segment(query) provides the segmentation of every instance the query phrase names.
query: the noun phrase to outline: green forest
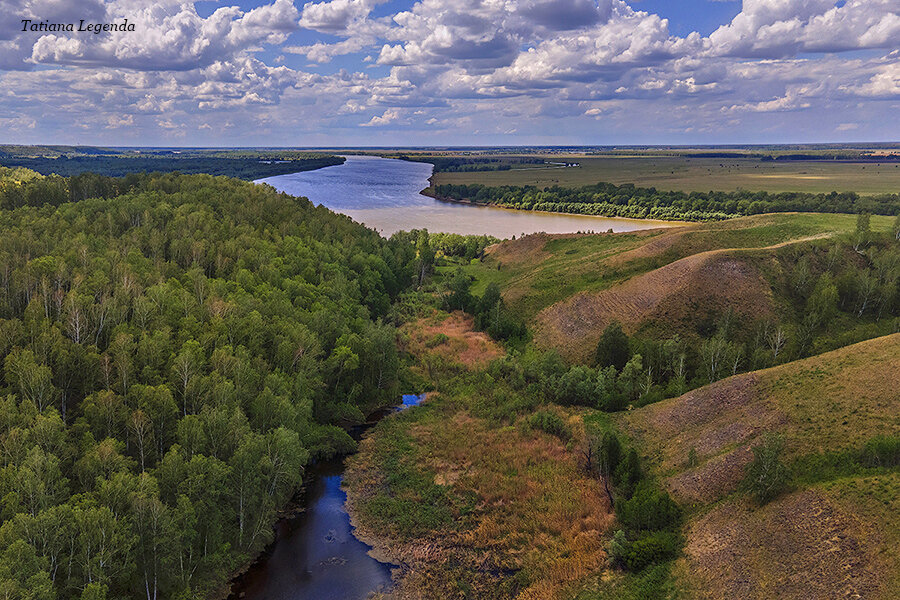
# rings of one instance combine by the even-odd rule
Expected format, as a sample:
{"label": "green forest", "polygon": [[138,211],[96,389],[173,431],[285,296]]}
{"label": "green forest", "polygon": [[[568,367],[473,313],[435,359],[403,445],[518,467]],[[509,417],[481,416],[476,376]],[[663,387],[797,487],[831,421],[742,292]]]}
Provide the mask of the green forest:
{"label": "green forest", "polygon": [[103,194],[69,203],[78,179],[50,178],[60,186],[60,195],[4,204],[0,216],[0,590],[4,598],[200,598],[218,590],[270,540],[276,513],[300,488],[304,465],[313,459],[353,450],[355,443],[342,426],[363,420],[369,410],[395,401],[401,368],[395,345],[395,328],[384,321],[393,302],[417,273],[415,238],[384,239],[347,218],[270,188],[206,175],[154,174],[114,180],[90,176]]}
{"label": "green forest", "polygon": [[66,177],[87,173],[91,173],[114,177],[122,177],[132,173],[147,172],[179,172],[185,174],[200,174],[222,175],[241,179],[250,180],[310,170],[342,164],[345,159],[339,156],[300,154],[295,152],[281,153],[249,152],[212,152],[192,151],[184,153],[107,154],[103,153],[26,156],[5,153],[0,149],[0,162],[7,167],[19,167],[32,170],[44,175],[56,175]]}
{"label": "green forest", "polygon": [[616,217],[698,221],[720,220],[755,214],[779,212],[806,212],[857,213],[863,211],[885,215],[900,214],[900,194],[890,194],[862,197],[853,192],[820,194],[797,192],[776,193],[743,191],[729,192],[693,192],[669,191],[637,187],[632,184],[615,185],[608,182],[575,188],[556,186],[543,189],[533,186],[503,186],[491,187],[478,184],[447,184],[435,186],[432,193],[437,198],[493,205],[517,209]]}

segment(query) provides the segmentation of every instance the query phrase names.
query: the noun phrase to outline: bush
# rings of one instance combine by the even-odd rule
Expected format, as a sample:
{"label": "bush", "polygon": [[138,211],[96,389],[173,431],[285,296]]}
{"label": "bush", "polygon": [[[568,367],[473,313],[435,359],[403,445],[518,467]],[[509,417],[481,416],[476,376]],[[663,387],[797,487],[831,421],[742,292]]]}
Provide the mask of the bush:
{"label": "bush", "polygon": [[625,568],[627,557],[630,551],[631,547],[623,530],[617,530],[610,541],[607,548],[607,554],[610,565],[614,567]]}
{"label": "bush", "polygon": [[637,486],[632,497],[628,500],[618,502],[616,509],[618,520],[628,529],[634,531],[652,531],[677,529],[681,521],[681,510],[665,490],[659,489],[649,480],[643,480]]}
{"label": "bush", "polygon": [[433,337],[426,342],[426,347],[430,349],[434,348],[447,342],[449,338],[446,334],[442,333],[438,333]]}
{"label": "bush", "polygon": [[769,502],[786,490],[791,478],[790,470],[781,460],[784,443],[783,437],[775,434],[767,434],[763,439],[762,443],[753,448],[754,458],[745,470],[744,486],[755,498],[761,505]]}
{"label": "bush", "polygon": [[640,460],[635,449],[631,448],[627,453],[624,458],[617,466],[613,474],[613,479],[617,489],[624,498],[631,498],[635,490],[637,485],[643,478],[643,473],[640,464]]}
{"label": "bush", "polygon": [[571,432],[567,424],[555,413],[548,410],[540,410],[528,417],[528,425],[534,429],[538,429],[566,441],[571,437]]}
{"label": "bush", "polygon": [[627,569],[634,572],[639,571],[652,564],[662,562],[674,558],[679,552],[681,545],[681,539],[679,534],[666,531],[658,531],[643,536],[630,544],[630,548],[624,557],[624,564]]}

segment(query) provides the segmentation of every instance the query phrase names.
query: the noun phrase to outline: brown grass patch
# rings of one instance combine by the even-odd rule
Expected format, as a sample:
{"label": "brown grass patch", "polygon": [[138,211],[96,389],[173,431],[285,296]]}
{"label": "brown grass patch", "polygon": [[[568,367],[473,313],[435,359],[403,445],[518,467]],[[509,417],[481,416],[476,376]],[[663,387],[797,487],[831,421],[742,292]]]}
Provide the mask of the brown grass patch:
{"label": "brown grass patch", "polygon": [[729,306],[754,317],[763,317],[773,312],[771,290],[762,275],[746,260],[717,251],[710,251],[681,259],[607,289],[596,292],[582,292],[539,313],[535,340],[540,346],[557,348],[568,360],[587,360],[606,326],[617,319],[627,331],[633,332],[649,319],[658,319],[684,330],[690,330],[694,319],[698,318],[698,306],[710,310],[719,310]]}
{"label": "brown grass patch", "polygon": [[685,560],[698,597],[712,599],[799,599],[872,598],[883,592],[883,565],[873,550],[878,544],[877,535],[856,517],[840,508],[817,490],[804,490],[752,511],[743,501],[729,501],[697,519],[688,527]]}
{"label": "brown grass patch", "polygon": [[[560,599],[572,584],[606,567],[604,535],[615,519],[601,482],[584,474],[575,455],[556,437],[511,426],[499,428],[449,404],[441,405],[442,418],[412,422],[406,428],[417,456],[416,469],[433,474],[435,483],[445,487],[450,496],[474,502],[469,510],[458,517],[456,525],[448,530],[400,542],[380,543],[378,549],[403,565],[390,598],[434,598],[461,597],[458,582],[464,580],[473,598]],[[382,478],[371,459],[372,439],[365,438],[349,469],[351,500],[373,493]],[[509,585],[509,579],[522,570],[529,584],[523,588]],[[372,540],[374,535],[362,525],[363,538]]]}
{"label": "brown grass patch", "polygon": [[[482,366],[503,355],[503,349],[485,333],[474,330],[474,318],[460,311],[455,311],[445,318],[440,318],[441,313],[404,325],[402,331],[410,335],[407,350],[420,357],[430,353],[471,368]],[[429,348],[431,341],[441,334],[448,336],[446,341]]]}
{"label": "brown grass patch", "polygon": [[534,264],[552,255],[544,249],[547,242],[552,239],[560,239],[582,237],[578,234],[556,234],[536,233],[521,237],[515,240],[506,240],[488,247],[484,253],[492,259],[506,265],[516,265],[524,263]]}

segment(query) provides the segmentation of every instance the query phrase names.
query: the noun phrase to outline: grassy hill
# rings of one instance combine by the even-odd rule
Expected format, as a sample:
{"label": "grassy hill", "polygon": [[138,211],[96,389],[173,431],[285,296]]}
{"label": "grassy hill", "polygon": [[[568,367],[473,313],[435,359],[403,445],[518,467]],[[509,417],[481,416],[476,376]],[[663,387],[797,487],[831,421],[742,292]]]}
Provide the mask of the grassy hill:
{"label": "grassy hill", "polygon": [[[790,213],[762,215],[662,230],[600,235],[557,235],[537,234],[501,243],[489,248],[484,260],[465,268],[475,280],[472,293],[479,294],[491,281],[500,285],[505,303],[516,315],[533,325],[537,346],[556,349],[569,361],[587,361],[604,327],[614,319],[620,321],[629,333],[648,331],[653,335],[676,332],[689,335],[729,307],[748,321],[764,319],[791,319],[790,308],[779,285],[786,269],[774,259],[785,261],[786,246],[798,246],[821,255],[832,237],[854,231],[856,215]],[[892,217],[872,217],[872,231],[885,231],[891,227]]]}
{"label": "grassy hill", "polygon": [[[725,379],[678,397],[623,414],[619,426],[635,440],[666,487],[689,511],[685,555],[675,570],[684,585],[700,598],[823,598],[846,597],[889,598],[900,582],[900,528],[896,516],[900,507],[900,471],[854,467],[847,460],[875,436],[900,436],[900,333],[842,348],[819,356]],[[737,490],[752,449],[764,432],[779,432],[786,438],[785,457],[795,472],[793,490],[760,509]]]}

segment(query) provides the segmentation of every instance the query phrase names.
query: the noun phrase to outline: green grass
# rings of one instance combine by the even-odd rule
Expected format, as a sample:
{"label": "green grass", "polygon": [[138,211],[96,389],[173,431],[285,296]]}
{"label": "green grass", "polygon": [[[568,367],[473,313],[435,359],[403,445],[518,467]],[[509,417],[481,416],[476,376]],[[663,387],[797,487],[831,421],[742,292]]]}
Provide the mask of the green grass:
{"label": "green grass", "polygon": [[671,574],[672,568],[672,562],[651,566],[638,573],[618,573],[609,578],[604,579],[596,578],[588,584],[575,596],[575,600],[667,600],[682,597],[681,588]]}
{"label": "green grass", "polygon": [[546,158],[551,161],[579,161],[580,168],[551,168],[459,173],[437,173],[434,178],[434,184],[480,183],[488,186],[521,185],[577,187],[603,181],[616,184],[633,183],[638,186],[681,191],[728,191],[745,190],[760,191],[845,192],[854,191],[864,195],[896,193],[900,190],[900,163],[854,163],[799,161],[779,163],[740,158],[632,157],[603,157],[553,156]]}
{"label": "green grass", "polygon": [[[498,283],[511,309],[521,318],[530,319],[543,309],[578,292],[599,290],[698,252],[727,248],[756,248],[774,245],[805,237],[852,232],[856,225],[856,215],[813,213],[760,215],[700,225],[681,233],[676,241],[665,250],[614,266],[603,265],[601,260],[651,242],[654,238],[671,232],[664,230],[642,235],[633,233],[549,238],[539,254],[520,260],[504,261],[495,254],[462,267],[475,280],[472,293],[479,296],[490,282]],[[890,217],[874,216],[872,220],[873,231],[888,231],[894,220]],[[512,241],[509,248],[515,249],[518,242]]]}

